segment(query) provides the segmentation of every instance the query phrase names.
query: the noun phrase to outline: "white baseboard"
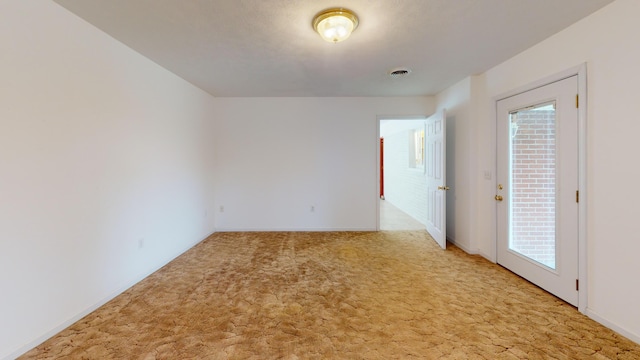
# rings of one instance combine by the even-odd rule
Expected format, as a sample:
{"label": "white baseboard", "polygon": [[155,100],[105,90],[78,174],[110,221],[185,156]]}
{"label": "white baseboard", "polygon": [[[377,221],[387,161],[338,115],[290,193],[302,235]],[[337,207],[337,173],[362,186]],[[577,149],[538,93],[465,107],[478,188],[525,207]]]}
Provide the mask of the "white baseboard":
{"label": "white baseboard", "polygon": [[19,348],[11,353],[2,360],[13,360],[41,344],[58,333],[65,329],[113,299],[158,270],[210,236],[210,234],[201,240],[191,244],[174,256],[165,261],[157,267],[144,271],[133,278],[133,279],[117,289],[99,301],[85,309],[69,319],[40,336]]}
{"label": "white baseboard", "polygon": [[640,335],[621,326],[605,319],[595,312],[589,308],[587,308],[584,313],[590,318],[599,323],[612,330],[634,342],[640,344]]}
{"label": "white baseboard", "polygon": [[254,228],[250,229],[234,228],[216,228],[216,232],[373,232],[378,231],[374,228]]}
{"label": "white baseboard", "polygon": [[492,256],[480,250],[476,253],[481,256],[490,262],[495,263],[493,264],[497,263],[496,259]]}
{"label": "white baseboard", "polygon": [[478,253],[478,251],[477,250],[473,250],[467,246],[462,244],[457,243],[452,239],[448,237],[447,238],[447,242],[448,242],[454,245],[462,250],[468,254],[473,255],[477,255]]}
{"label": "white baseboard", "polygon": [[462,250],[468,254],[473,255],[479,255],[491,262],[495,264],[495,260],[492,260],[490,256],[481,251],[477,248],[473,249],[467,246],[456,242],[454,239],[447,237],[447,242],[448,242],[454,245]]}

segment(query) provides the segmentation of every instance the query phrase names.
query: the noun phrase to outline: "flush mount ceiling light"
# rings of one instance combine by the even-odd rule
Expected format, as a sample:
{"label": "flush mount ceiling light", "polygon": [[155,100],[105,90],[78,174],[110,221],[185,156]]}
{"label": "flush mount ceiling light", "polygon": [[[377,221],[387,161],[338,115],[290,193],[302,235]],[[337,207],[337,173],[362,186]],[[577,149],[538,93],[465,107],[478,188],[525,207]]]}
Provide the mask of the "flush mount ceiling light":
{"label": "flush mount ceiling light", "polygon": [[342,8],[331,8],[318,13],[314,18],[312,24],[315,31],[326,41],[336,43],[344,40],[348,38],[353,30],[357,28],[359,22],[357,16],[350,10]]}

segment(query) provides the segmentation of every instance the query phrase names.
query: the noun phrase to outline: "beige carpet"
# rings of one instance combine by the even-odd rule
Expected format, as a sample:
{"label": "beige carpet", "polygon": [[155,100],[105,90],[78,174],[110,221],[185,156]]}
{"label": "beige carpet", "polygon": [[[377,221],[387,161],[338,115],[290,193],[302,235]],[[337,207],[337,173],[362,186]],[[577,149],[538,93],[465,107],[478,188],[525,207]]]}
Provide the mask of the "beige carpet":
{"label": "beige carpet", "polygon": [[469,256],[453,246],[443,252],[423,231],[409,232],[325,233],[217,233],[123,294],[25,355],[26,359],[411,359],[640,359],[640,346],[616,334],[582,315],[575,309],[507,271],[477,256]]}

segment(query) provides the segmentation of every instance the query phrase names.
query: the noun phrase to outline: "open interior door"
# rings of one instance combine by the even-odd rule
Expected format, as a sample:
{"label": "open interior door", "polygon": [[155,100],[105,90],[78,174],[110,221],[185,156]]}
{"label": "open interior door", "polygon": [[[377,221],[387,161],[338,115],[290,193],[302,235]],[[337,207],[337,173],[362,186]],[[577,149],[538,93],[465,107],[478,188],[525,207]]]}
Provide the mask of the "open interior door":
{"label": "open interior door", "polygon": [[444,249],[446,249],[446,190],[450,189],[446,185],[446,109],[433,115],[426,120],[425,145],[425,170],[427,181],[428,200],[427,219],[426,229],[438,244]]}

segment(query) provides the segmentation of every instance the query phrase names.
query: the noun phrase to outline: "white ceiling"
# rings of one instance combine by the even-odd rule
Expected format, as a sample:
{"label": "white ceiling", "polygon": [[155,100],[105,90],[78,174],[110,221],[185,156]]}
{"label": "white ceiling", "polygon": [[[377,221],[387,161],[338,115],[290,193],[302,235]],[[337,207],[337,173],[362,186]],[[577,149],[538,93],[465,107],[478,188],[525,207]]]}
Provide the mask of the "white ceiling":
{"label": "white ceiling", "polygon": [[[54,0],[69,10],[174,73],[215,96],[409,96],[432,95],[470,75],[481,73],[539,42],[607,4],[613,0],[282,0]],[[312,29],[311,22],[314,15],[324,9],[337,6],[347,7],[359,15],[360,25],[348,40],[337,44],[325,42]],[[386,74],[396,67],[408,67],[413,71],[404,78],[392,78]]]}

